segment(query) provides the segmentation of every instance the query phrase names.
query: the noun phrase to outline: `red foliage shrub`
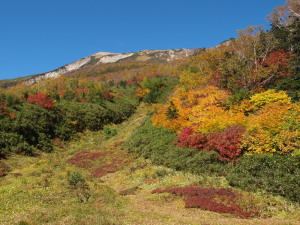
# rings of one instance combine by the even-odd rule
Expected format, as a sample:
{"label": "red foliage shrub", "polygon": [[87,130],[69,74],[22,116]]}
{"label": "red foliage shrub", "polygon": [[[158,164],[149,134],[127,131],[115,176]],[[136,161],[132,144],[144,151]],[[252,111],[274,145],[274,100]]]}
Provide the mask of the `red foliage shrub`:
{"label": "red foliage shrub", "polygon": [[291,75],[291,74],[288,70],[289,64],[293,56],[294,55],[289,52],[285,52],[283,49],[272,52],[269,56],[268,55],[265,59],[261,64],[265,67],[272,69],[275,74],[276,72],[276,77],[286,77]]}
{"label": "red foliage shrub", "polygon": [[237,201],[241,194],[239,194],[230,189],[224,188],[203,188],[192,186],[190,187],[174,188],[162,190],[155,190],[151,193],[160,193],[167,192],[182,196],[186,196],[185,201],[185,208],[199,208],[220,213],[227,213],[234,214],[242,218],[247,218],[259,215],[259,212],[250,211],[246,211],[240,207],[237,203]]}
{"label": "red foliage shrub", "polygon": [[114,97],[113,93],[109,92],[103,92],[102,95],[102,99],[108,101],[112,101],[113,100],[115,96]]}
{"label": "red foliage shrub", "polygon": [[142,77],[134,77],[132,80],[128,80],[127,83],[127,85],[134,86],[139,85],[144,78]]}
{"label": "red foliage shrub", "polygon": [[35,94],[28,97],[27,100],[29,103],[34,104],[46,109],[54,109],[54,102],[51,98],[47,97],[47,95],[43,93],[38,93],[40,94]]}
{"label": "red foliage shrub", "polygon": [[236,125],[237,126],[232,126],[227,128],[225,131],[221,132],[212,133],[209,137],[209,139],[206,146],[206,149],[215,149],[219,154],[219,160],[224,161],[229,161],[233,160],[242,154],[242,150],[240,146],[240,141],[243,134],[245,132],[243,127]]}
{"label": "red foliage shrub", "polygon": [[178,147],[188,147],[200,149],[203,149],[207,141],[207,137],[205,135],[201,135],[195,132],[190,128],[184,128],[181,132],[180,134],[175,141]]}

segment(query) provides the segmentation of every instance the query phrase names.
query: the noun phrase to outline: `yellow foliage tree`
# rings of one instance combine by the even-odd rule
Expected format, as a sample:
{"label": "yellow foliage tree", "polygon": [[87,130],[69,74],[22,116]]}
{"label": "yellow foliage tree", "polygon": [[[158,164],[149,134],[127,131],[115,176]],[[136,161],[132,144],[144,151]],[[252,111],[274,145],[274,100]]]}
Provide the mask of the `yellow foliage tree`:
{"label": "yellow foliage tree", "polygon": [[253,95],[250,99],[250,103],[256,107],[260,108],[267,104],[276,102],[278,103],[287,104],[291,103],[291,98],[287,95],[285,91],[281,91],[277,92],[273,89],[272,89],[267,90],[267,91]]}
{"label": "yellow foliage tree", "polygon": [[180,83],[185,87],[189,89],[201,88],[202,87],[208,84],[213,78],[216,74],[220,65],[224,58],[224,52],[220,51],[206,51],[196,56],[192,57],[190,62],[188,62],[189,66],[180,74]]}
{"label": "yellow foliage tree", "polygon": [[[269,153],[288,153],[300,147],[300,107],[295,104],[278,102],[267,104],[256,113],[249,116],[248,122],[246,128],[246,133],[243,138],[242,143],[243,147],[247,150],[249,154],[258,153],[256,154]],[[291,116],[293,112],[296,116]]]}

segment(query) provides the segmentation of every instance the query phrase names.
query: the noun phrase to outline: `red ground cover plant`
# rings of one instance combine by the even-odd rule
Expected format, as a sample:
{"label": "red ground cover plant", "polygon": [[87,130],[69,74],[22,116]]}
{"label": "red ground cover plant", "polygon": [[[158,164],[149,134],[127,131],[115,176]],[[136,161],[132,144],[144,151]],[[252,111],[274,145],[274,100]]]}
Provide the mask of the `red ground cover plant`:
{"label": "red ground cover plant", "polygon": [[130,162],[130,158],[127,152],[119,151],[114,147],[106,148],[111,150],[109,151],[102,151],[105,149],[102,147],[98,148],[95,148],[100,150],[103,152],[95,152],[83,151],[76,154],[71,158],[66,161],[78,167],[87,169],[91,174],[92,177],[101,177],[109,173],[113,173],[123,168]]}
{"label": "red ground cover plant", "polygon": [[226,188],[204,188],[193,186],[189,186],[191,187],[170,188],[171,189],[155,190],[151,193],[160,193],[167,192],[175,194],[181,196],[185,196],[185,208],[200,208],[206,210],[213,211],[219,213],[228,213],[233,214],[241,218],[248,218],[258,216],[260,212],[246,210],[239,206],[237,202],[241,194],[239,194],[230,189]]}
{"label": "red ground cover plant", "polygon": [[39,94],[30,95],[27,99],[28,102],[32,104],[34,104],[46,109],[54,109],[54,102],[51,98],[47,97],[47,95],[43,93],[39,93]]}
{"label": "red ground cover plant", "polygon": [[203,149],[207,141],[207,137],[205,135],[201,135],[195,132],[190,128],[184,128],[179,135],[175,141],[176,145],[180,147],[188,147],[192,148]]}
{"label": "red ground cover plant", "polygon": [[72,164],[78,167],[85,168],[89,168],[91,167],[93,163],[92,161],[98,158],[107,156],[108,155],[112,153],[111,151],[103,152],[93,152],[83,151],[76,154],[71,158],[67,160],[67,162]]}
{"label": "red ground cover plant", "polygon": [[227,128],[225,131],[221,132],[212,133],[209,137],[209,139],[206,146],[206,149],[212,149],[216,150],[219,154],[218,158],[222,161],[231,161],[235,159],[242,154],[242,150],[240,146],[240,141],[245,131],[243,127],[236,125],[237,126],[232,126]]}
{"label": "red ground cover plant", "polygon": [[112,153],[114,154],[109,155],[109,158],[106,159],[104,163],[93,170],[91,174],[93,178],[94,177],[100,177],[104,176],[109,173],[113,173],[118,171],[124,168],[130,161],[129,156],[126,152],[116,151]]}

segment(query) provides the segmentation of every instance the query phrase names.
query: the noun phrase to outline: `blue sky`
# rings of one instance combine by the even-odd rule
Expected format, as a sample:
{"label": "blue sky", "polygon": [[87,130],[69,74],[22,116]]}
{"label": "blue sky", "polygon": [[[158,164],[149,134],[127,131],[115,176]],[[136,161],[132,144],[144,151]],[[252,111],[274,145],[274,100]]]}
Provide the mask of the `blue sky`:
{"label": "blue sky", "polygon": [[225,40],[236,36],[236,31],[251,25],[263,25],[267,26],[266,17],[276,6],[284,4],[285,0],[153,0],[25,0],[1,0],[0,5],[0,79],[7,79],[25,76],[49,71],[97,52],[113,52],[118,53],[138,51],[148,49],[167,49],[209,47],[214,46]]}

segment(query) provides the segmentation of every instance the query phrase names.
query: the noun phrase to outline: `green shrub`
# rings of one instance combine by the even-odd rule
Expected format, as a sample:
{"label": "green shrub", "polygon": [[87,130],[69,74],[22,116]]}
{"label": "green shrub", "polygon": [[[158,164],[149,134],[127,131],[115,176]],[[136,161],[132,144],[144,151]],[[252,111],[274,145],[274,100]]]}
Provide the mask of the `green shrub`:
{"label": "green shrub", "polygon": [[103,105],[108,111],[108,118],[107,116],[108,122],[115,123],[120,123],[125,120],[129,118],[135,111],[136,108],[138,104],[138,100],[134,98],[125,98],[121,99],[117,99],[112,102],[106,101]]}
{"label": "green shrub", "polygon": [[57,102],[56,107],[61,110],[64,117],[64,125],[67,129],[71,129],[77,132],[81,132],[87,129],[96,131],[101,129],[108,121],[109,116],[108,110],[101,106],[97,104],[92,103],[74,102],[62,101],[58,103]]}
{"label": "green shrub", "polygon": [[106,139],[108,139],[116,135],[117,135],[117,130],[114,128],[110,126],[104,126],[103,130],[105,135]]}
{"label": "green shrub", "polygon": [[69,186],[73,191],[77,198],[80,203],[88,202],[90,198],[91,194],[89,192],[89,187],[84,178],[79,172],[72,172],[68,174],[68,178],[67,178]]}
{"label": "green shrub", "polygon": [[74,172],[70,173],[67,180],[68,180],[68,184],[72,187],[71,188],[75,189],[80,188],[85,185],[85,181],[86,182],[83,176],[78,172]]}
{"label": "green shrub", "polygon": [[278,155],[271,156],[263,155],[244,155],[236,165],[232,171],[226,176],[231,185],[239,187],[248,191],[264,190],[269,193],[283,196],[292,201],[300,201],[300,156]]}
{"label": "green shrub", "polygon": [[227,108],[229,109],[230,107],[234,105],[238,105],[245,99],[249,99],[251,94],[247,89],[242,89],[240,90],[239,90],[235,92],[231,95],[228,98],[224,103],[223,101],[223,105]]}
{"label": "green shrub", "polygon": [[33,155],[36,149],[33,145],[31,145],[27,142],[25,140],[23,136],[17,133],[11,132],[6,132],[0,131],[0,155],[6,155],[12,153],[22,154],[27,155]]}
{"label": "green shrub", "polygon": [[143,89],[147,89],[150,91],[143,97],[143,101],[147,103],[164,103],[167,99],[170,93],[178,82],[178,78],[169,78],[158,76],[156,77],[150,78],[146,78],[142,81],[141,86]]}
{"label": "green shrub", "polygon": [[0,153],[5,154],[12,152],[30,155],[34,153],[35,149],[38,149],[42,151],[49,152],[53,150],[53,145],[50,140],[52,138],[55,136],[55,125],[57,122],[56,117],[54,113],[44,109],[38,106],[29,104],[25,104],[22,106],[20,106],[18,111],[14,111],[14,118],[2,118],[0,121]]}
{"label": "green shrub", "polygon": [[145,158],[151,159],[154,163],[163,165],[172,168],[176,170],[182,170],[191,172],[199,174],[214,174],[224,175],[228,169],[226,165],[218,160],[218,154],[213,151],[200,151],[196,149],[184,147],[179,147],[174,144],[174,140],[178,135],[164,128],[156,128],[152,126],[150,119],[148,119],[131,137],[127,143],[125,143],[125,147],[131,152],[133,152]]}

